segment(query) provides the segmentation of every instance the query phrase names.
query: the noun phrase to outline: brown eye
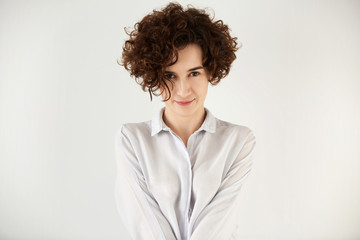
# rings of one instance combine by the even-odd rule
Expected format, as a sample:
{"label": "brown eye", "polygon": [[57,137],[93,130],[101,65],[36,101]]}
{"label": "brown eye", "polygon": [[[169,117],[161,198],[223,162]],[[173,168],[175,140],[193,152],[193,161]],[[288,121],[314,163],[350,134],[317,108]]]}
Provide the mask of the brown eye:
{"label": "brown eye", "polygon": [[165,75],[165,79],[174,79],[175,77],[175,75],[171,73],[166,73]]}
{"label": "brown eye", "polygon": [[192,77],[198,76],[200,73],[198,72],[191,72],[190,75]]}

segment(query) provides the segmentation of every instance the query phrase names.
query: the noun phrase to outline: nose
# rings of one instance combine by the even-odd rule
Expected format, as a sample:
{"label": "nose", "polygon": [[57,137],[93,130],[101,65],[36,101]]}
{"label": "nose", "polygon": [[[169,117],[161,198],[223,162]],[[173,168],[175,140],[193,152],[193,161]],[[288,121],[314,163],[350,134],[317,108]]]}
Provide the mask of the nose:
{"label": "nose", "polygon": [[186,78],[182,78],[178,81],[176,82],[177,94],[181,97],[185,99],[187,97],[191,94],[191,85],[188,79]]}

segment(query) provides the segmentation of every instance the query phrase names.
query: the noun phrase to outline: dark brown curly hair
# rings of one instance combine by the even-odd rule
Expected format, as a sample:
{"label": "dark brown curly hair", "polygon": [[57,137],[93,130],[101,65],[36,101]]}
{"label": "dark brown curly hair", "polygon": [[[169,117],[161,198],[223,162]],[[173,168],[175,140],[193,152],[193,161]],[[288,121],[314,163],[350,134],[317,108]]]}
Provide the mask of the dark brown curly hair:
{"label": "dark brown curly hair", "polygon": [[177,51],[184,48],[191,43],[197,44],[202,48],[203,65],[210,75],[209,82],[214,86],[229,73],[231,65],[236,57],[235,53],[238,49],[236,40],[237,38],[231,36],[229,27],[220,20],[215,21],[205,10],[199,9],[189,6],[186,10],[178,3],[171,2],[164,8],[159,11],[155,10],[150,14],[146,15],[142,20],[134,25],[134,30],[128,31],[125,27],[125,31],[130,37],[123,46],[122,61],[120,65],[124,66],[142,87],[143,91],[148,91],[152,101],[152,94],[159,96],[156,91],[160,89],[167,89],[168,93],[166,101],[172,96],[168,85],[169,81],[164,77],[165,68],[170,65],[174,64],[177,60],[178,55]]}

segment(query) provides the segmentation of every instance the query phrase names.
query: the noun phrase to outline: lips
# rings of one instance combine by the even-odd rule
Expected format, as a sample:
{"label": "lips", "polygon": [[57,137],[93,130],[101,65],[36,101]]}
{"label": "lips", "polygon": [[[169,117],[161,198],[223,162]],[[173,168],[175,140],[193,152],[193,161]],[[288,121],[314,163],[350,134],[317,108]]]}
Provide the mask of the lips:
{"label": "lips", "polygon": [[191,104],[194,100],[194,99],[190,101],[175,101],[176,103],[182,106],[185,106]]}

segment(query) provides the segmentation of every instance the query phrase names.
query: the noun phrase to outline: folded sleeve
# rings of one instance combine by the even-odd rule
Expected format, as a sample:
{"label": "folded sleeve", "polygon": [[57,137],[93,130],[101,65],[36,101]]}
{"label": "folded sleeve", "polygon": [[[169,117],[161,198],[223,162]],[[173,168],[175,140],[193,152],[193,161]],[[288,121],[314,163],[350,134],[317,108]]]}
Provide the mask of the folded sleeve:
{"label": "folded sleeve", "polygon": [[141,168],[135,152],[127,135],[129,132],[123,125],[116,134],[115,143],[117,170],[117,174],[114,191],[116,204],[117,209],[132,239],[135,240],[149,239],[154,240],[170,240],[175,239],[171,226],[161,211],[155,199],[149,191]]}
{"label": "folded sleeve", "polygon": [[205,240],[209,239],[220,240],[229,240],[232,236],[237,224],[237,219],[239,215],[239,202],[240,190],[252,167],[252,154],[256,141],[253,133],[250,129],[247,136],[242,143],[242,147],[239,152],[236,158],[227,172],[217,192],[213,198],[209,203],[202,211],[195,221],[190,239],[193,240]]}

